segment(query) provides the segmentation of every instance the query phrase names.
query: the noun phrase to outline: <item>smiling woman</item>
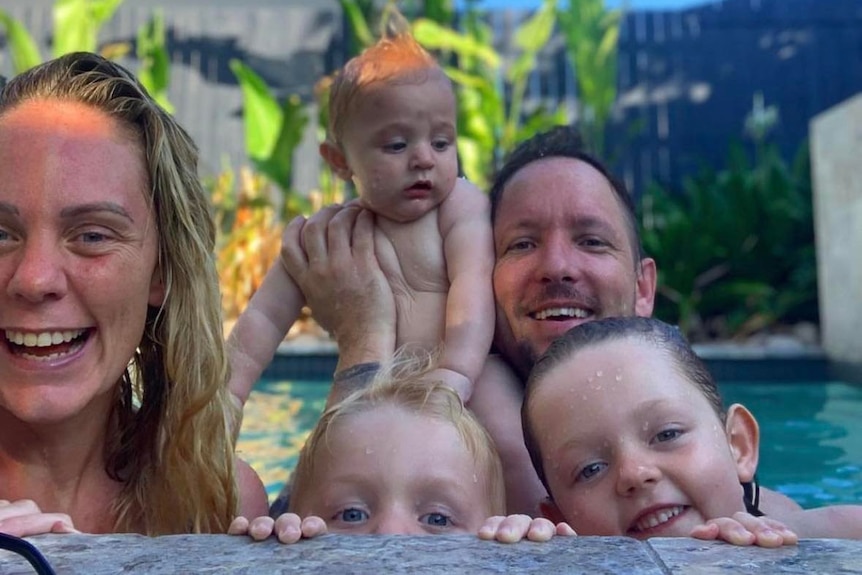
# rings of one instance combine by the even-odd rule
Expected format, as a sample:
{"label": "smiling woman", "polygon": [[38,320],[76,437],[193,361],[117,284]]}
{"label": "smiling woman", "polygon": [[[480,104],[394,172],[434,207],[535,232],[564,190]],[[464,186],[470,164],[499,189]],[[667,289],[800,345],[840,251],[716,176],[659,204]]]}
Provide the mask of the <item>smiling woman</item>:
{"label": "smiling woman", "polygon": [[223,348],[217,280],[213,261],[214,229],[207,198],[196,176],[197,148],[178,124],[158,107],[128,71],[96,55],[77,52],[46,63],[10,80],[0,98],[0,329],[0,531],[21,535],[78,530],[96,533],[120,531],[152,534],[224,531],[237,510],[238,492],[246,509],[266,508],[261,484],[250,469],[243,466],[238,487],[231,428],[236,414],[226,391],[227,364]]}

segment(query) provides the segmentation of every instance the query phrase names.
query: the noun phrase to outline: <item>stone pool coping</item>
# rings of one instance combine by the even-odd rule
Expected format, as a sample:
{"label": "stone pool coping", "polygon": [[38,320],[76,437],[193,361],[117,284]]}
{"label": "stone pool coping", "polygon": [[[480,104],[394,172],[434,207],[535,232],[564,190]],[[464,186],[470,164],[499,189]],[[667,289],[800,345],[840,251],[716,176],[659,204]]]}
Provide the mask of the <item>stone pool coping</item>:
{"label": "stone pool coping", "polygon": [[[330,535],[292,545],[281,545],[272,539],[262,542],[251,542],[248,538],[223,535],[187,535],[152,537],[136,535],[76,535],[45,535],[28,538],[46,557],[58,574],[100,575],[130,572],[143,574],[182,573],[283,573],[287,572],[390,573],[533,573],[545,575],[553,573],[581,574],[688,575],[733,573],[758,575],[828,573],[862,574],[862,541],[826,539],[804,539],[796,546],[773,549],[735,547],[727,544],[682,538],[657,538],[644,542],[622,537],[594,537],[556,538],[550,542],[506,544],[482,541],[470,536],[356,536]],[[34,572],[23,559],[9,552],[0,551],[0,573],[30,574]]]}

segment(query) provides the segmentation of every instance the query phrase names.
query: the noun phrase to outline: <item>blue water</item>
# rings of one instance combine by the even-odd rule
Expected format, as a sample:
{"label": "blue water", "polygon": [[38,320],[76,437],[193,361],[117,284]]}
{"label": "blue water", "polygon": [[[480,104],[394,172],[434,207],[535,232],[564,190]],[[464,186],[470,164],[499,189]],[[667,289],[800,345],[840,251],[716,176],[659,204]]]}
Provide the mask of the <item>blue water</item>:
{"label": "blue water", "polygon": [[761,435],[758,477],[762,484],[786,494],[807,508],[840,503],[862,503],[862,388],[839,382],[817,383],[735,383],[721,384],[720,388],[726,404],[740,402],[752,411],[760,426]]}
{"label": "blue water", "polygon": [[[862,388],[838,382],[820,383],[734,383],[719,385],[726,404],[738,402],[747,406],[759,421],[761,436],[758,475],[762,485],[786,494],[807,508],[840,503],[862,503]],[[246,405],[238,452],[260,473],[272,501],[294,467],[300,449],[323,407],[328,389],[326,383],[310,381],[293,382],[260,380]]]}

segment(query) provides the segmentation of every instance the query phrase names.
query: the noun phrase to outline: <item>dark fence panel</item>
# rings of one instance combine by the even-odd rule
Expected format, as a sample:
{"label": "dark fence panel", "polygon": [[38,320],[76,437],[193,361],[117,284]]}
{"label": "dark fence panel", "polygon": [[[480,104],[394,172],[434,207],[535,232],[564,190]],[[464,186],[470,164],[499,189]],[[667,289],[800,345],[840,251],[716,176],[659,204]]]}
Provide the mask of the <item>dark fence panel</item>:
{"label": "dark fence panel", "polygon": [[[772,136],[789,158],[805,142],[811,117],[862,90],[862,0],[725,0],[676,11],[637,11],[626,14],[621,31],[618,70],[619,99],[608,137],[617,170],[637,194],[652,180],[673,185],[705,166],[722,167],[731,140],[743,140],[743,122],[756,92],[763,92],[766,104],[778,106],[781,119]],[[169,3],[152,0],[128,0],[102,32],[101,42],[134,41],[136,31],[158,6],[163,10],[168,27],[168,46],[173,64],[170,96],[181,122],[186,125],[201,147],[204,172],[217,172],[225,162],[235,167],[244,163],[240,92],[227,63],[232,58],[242,59],[260,73],[281,97],[295,92],[310,102],[314,81],[344,62],[343,20],[336,0],[243,0],[175,0]],[[549,43],[530,81],[525,106],[565,104],[574,122],[576,97],[575,72],[567,61],[562,37],[558,34]],[[3,7],[36,33],[46,55],[51,27],[51,0],[3,0]],[[296,158],[297,188],[306,190],[314,186],[319,165],[313,124]],[[510,35],[526,14],[505,10],[489,14],[501,51],[511,53]],[[0,73],[9,75],[10,66],[4,38],[0,35]],[[127,63],[134,69],[137,63],[131,57]]]}

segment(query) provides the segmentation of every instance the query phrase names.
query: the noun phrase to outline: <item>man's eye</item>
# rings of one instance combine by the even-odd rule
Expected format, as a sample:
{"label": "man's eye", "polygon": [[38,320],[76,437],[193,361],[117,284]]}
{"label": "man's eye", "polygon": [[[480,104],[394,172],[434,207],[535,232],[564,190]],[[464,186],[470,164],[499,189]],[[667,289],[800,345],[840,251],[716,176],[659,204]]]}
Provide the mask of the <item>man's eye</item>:
{"label": "man's eye", "polygon": [[603,247],[607,245],[607,242],[599,238],[593,237],[589,237],[582,240],[581,244],[588,247]]}
{"label": "man's eye", "polygon": [[522,251],[527,250],[531,248],[535,245],[533,241],[529,240],[519,240],[510,244],[507,251]]}
{"label": "man's eye", "polygon": [[81,240],[85,243],[97,243],[105,240],[107,236],[105,234],[97,232],[85,232],[80,235]]}
{"label": "man's eye", "polygon": [[451,518],[441,513],[430,513],[421,517],[419,520],[428,525],[436,527],[446,527],[451,525]]}
{"label": "man's eye", "polygon": [[363,510],[356,508],[349,508],[344,510],[343,510],[336,514],[336,518],[347,523],[354,523],[363,522],[368,520],[368,513]]}
{"label": "man's eye", "polygon": [[599,473],[607,467],[607,464],[603,462],[596,462],[587,465],[582,469],[578,475],[578,480],[582,479],[586,480],[591,478]]}

